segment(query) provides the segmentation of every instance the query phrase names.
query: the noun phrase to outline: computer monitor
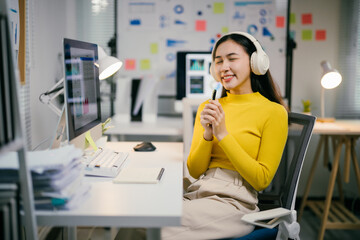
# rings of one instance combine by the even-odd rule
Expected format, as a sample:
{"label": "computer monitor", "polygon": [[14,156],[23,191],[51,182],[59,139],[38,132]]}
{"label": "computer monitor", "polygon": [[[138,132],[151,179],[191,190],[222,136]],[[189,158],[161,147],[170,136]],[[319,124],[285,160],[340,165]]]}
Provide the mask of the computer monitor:
{"label": "computer monitor", "polygon": [[79,148],[84,149],[85,145],[85,133],[89,131],[94,141],[100,138],[102,134],[101,123],[101,112],[100,91],[98,57],[98,48],[96,44],[65,38],[63,43],[64,51],[64,65],[65,75],[64,79],[65,93],[65,106],[67,133],[69,142]]}
{"label": "computer monitor", "polygon": [[213,90],[214,89],[221,90],[221,84],[216,82],[210,73],[210,66],[212,61],[211,52],[193,51],[182,51],[177,53],[177,95],[176,99],[180,100],[185,97],[190,98],[198,98],[205,99],[210,98]]}

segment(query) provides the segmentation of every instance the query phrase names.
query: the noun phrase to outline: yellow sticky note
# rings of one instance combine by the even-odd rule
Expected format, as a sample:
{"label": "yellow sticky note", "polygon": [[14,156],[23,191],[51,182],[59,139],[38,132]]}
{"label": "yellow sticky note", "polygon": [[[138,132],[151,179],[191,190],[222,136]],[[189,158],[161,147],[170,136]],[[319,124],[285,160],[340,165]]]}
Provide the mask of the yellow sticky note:
{"label": "yellow sticky note", "polygon": [[151,69],[151,63],[150,59],[144,59],[140,60],[140,69],[143,70],[147,70]]}
{"label": "yellow sticky note", "polygon": [[295,13],[291,13],[290,15],[290,19],[289,23],[291,24],[295,24],[296,22],[296,17]]}
{"label": "yellow sticky note", "polygon": [[221,29],[222,33],[224,33],[224,34],[229,32],[229,28],[227,27],[222,27],[222,31]]}
{"label": "yellow sticky note", "polygon": [[150,46],[150,50],[151,54],[157,54],[158,52],[158,44],[156,43],[151,43]]}
{"label": "yellow sticky note", "polygon": [[216,14],[223,14],[224,12],[224,7],[225,9],[224,4],[223,2],[214,2],[213,7],[213,13]]}
{"label": "yellow sticky note", "polygon": [[312,30],[302,30],[302,40],[307,40],[305,41],[309,40],[312,40]]}
{"label": "yellow sticky note", "polygon": [[89,144],[90,144],[90,145],[94,150],[95,151],[99,150],[98,149],[98,148],[95,143],[91,136],[90,131],[87,131],[85,134],[85,147],[86,149]]}

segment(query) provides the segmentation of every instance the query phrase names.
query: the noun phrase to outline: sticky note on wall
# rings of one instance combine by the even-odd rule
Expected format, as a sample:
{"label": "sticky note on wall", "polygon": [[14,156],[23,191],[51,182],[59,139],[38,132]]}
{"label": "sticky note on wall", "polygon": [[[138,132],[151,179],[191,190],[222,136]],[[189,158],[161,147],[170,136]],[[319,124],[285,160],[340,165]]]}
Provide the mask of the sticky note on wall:
{"label": "sticky note on wall", "polygon": [[284,28],[285,26],[285,17],[283,16],[277,16],[276,19],[276,27],[279,28]]}
{"label": "sticky note on wall", "polygon": [[214,2],[213,7],[213,13],[216,14],[223,14],[224,12],[225,6],[224,8],[224,3],[222,2]]}
{"label": "sticky note on wall", "polygon": [[316,30],[315,35],[315,40],[320,41],[325,41],[326,39],[326,30]]}
{"label": "sticky note on wall", "polygon": [[296,22],[296,17],[295,13],[291,13],[290,16],[289,23],[291,24],[295,24]]}
{"label": "sticky note on wall", "polygon": [[302,30],[302,40],[309,41],[307,40],[312,40],[312,30]]}
{"label": "sticky note on wall", "polygon": [[307,25],[312,24],[312,14],[310,13],[305,13],[307,14],[302,14],[302,23],[303,25]]}
{"label": "sticky note on wall", "polygon": [[195,30],[198,31],[206,31],[206,26],[207,24],[206,20],[196,20],[195,25]]}
{"label": "sticky note on wall", "polygon": [[151,54],[157,54],[158,52],[158,44],[156,43],[151,43],[150,46],[150,50]]}
{"label": "sticky note on wall", "polygon": [[136,66],[136,60],[134,59],[126,59],[125,62],[125,70],[135,70]]}
{"label": "sticky note on wall", "polygon": [[149,70],[151,67],[151,63],[150,59],[144,59],[140,60],[140,69],[143,70]]}

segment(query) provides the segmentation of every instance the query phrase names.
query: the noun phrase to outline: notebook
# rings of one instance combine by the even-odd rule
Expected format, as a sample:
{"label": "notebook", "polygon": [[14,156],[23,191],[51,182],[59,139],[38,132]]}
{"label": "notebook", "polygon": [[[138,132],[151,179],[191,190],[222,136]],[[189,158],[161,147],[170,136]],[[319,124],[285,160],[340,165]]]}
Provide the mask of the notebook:
{"label": "notebook", "polygon": [[117,177],[113,179],[114,184],[115,183],[157,183],[160,181],[165,169],[160,167],[154,168],[133,168],[129,167],[127,168],[123,168],[120,172]]}
{"label": "notebook", "polygon": [[242,220],[251,224],[267,228],[273,228],[282,221],[284,217],[290,214],[291,214],[291,210],[286,209],[279,207],[281,208],[277,208],[258,212],[254,213],[246,214],[242,217]]}

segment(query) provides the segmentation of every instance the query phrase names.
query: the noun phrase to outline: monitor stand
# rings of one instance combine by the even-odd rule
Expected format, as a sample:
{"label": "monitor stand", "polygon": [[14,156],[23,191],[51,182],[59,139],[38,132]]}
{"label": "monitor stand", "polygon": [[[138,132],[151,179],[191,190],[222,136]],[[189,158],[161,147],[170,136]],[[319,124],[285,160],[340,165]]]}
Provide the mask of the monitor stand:
{"label": "monitor stand", "polygon": [[[75,147],[80,149],[85,150],[85,146],[86,134],[87,132],[84,133],[72,139],[69,143],[74,145]],[[90,135],[93,141],[95,142],[101,138],[102,136],[102,128],[101,123],[100,123],[89,130],[87,131],[90,132]]]}
{"label": "monitor stand", "polygon": [[[50,146],[50,149],[54,149],[58,148],[62,146],[62,142],[67,142],[68,139],[66,117],[66,111],[65,109],[66,107],[65,104],[61,112],[61,113],[54,136],[53,140]],[[85,146],[86,132],[71,140],[69,143],[74,145],[77,148],[84,150]],[[95,142],[102,137],[102,127],[100,122],[99,124],[90,129],[90,135],[94,142]]]}

